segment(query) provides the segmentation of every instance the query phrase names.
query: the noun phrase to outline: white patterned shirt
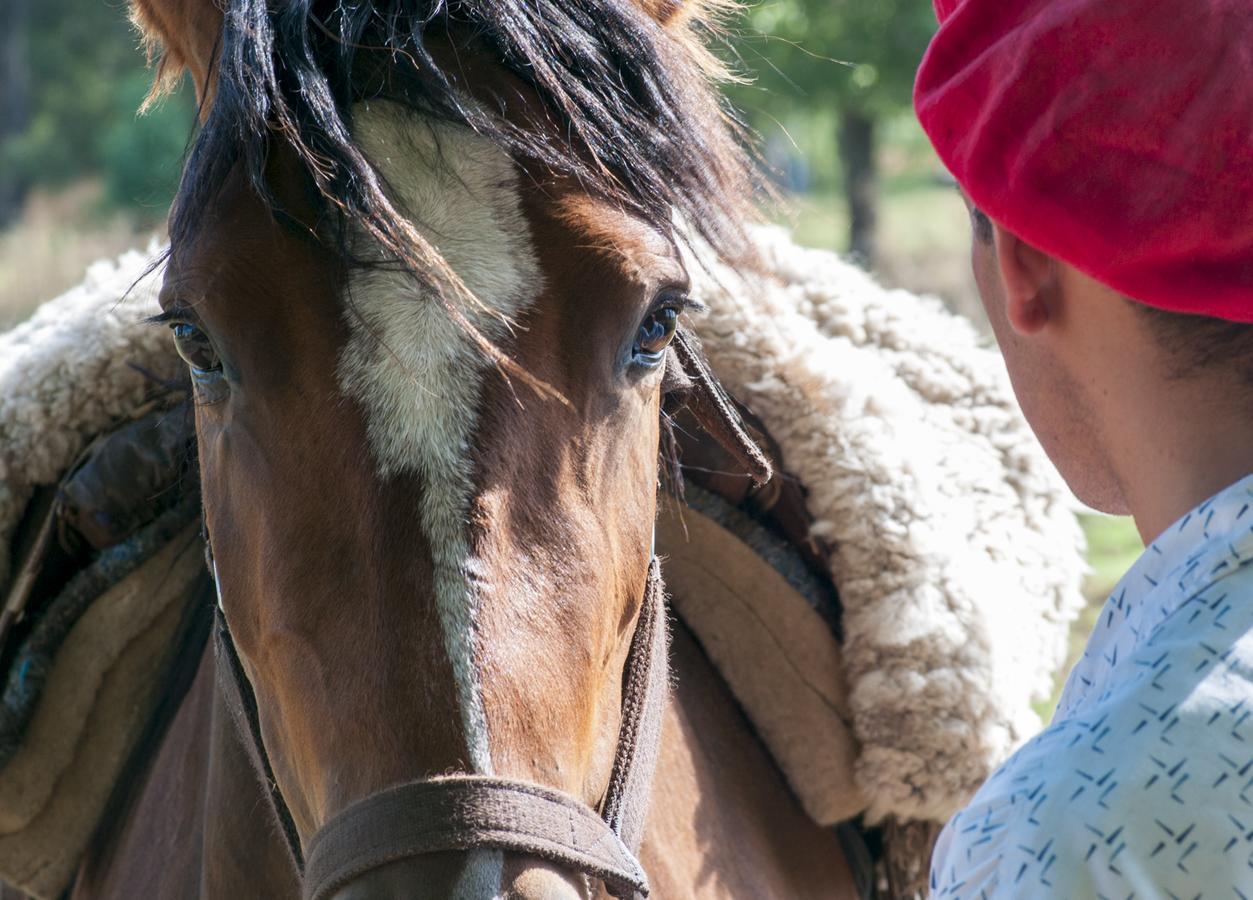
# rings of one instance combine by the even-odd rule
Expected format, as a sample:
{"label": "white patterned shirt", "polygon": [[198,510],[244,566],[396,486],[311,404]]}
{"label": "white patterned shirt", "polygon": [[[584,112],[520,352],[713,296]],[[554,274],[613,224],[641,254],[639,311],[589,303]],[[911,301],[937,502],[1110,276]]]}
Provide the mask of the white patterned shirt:
{"label": "white patterned shirt", "polygon": [[956,898],[1135,898],[1253,898],[1253,565],[1253,479],[1251,475],[1221,492],[1172,525],[1149,546],[1108,598],[1082,657],[1069,676],[1053,722],[1002,765],[943,830],[933,856],[930,885],[933,900]]}

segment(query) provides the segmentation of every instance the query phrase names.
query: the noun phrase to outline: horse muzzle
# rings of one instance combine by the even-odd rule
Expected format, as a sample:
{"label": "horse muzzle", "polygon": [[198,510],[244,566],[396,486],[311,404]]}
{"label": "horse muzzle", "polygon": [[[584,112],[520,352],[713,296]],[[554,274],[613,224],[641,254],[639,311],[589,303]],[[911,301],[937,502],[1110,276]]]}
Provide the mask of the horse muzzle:
{"label": "horse muzzle", "polygon": [[[561,900],[581,897],[579,885],[590,878],[603,883],[613,897],[642,899],[648,896],[648,879],[634,853],[641,842],[668,691],[667,630],[659,561],[651,558],[644,595],[623,674],[622,720],[608,788],[596,810],[570,794],[535,783],[475,774],[446,775],[393,786],[363,798],[335,815],[304,845],[275,779],[260,729],[255,697],[234,647],[223,611],[219,608],[218,646],[228,707],[246,737],[250,757],[261,774],[302,883],[304,900],[438,896],[469,900],[499,896]],[[503,863],[489,866],[482,861],[494,856]]]}

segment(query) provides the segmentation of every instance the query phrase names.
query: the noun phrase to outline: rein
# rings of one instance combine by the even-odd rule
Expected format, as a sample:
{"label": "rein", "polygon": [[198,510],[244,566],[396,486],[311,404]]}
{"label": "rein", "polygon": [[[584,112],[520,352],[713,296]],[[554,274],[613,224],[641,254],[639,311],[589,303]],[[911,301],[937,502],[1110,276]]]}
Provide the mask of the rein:
{"label": "rein", "polygon": [[[427,778],[388,788],[357,801],[329,820],[309,841],[306,854],[292,816],[276,781],[262,737],[255,695],[240,660],[222,609],[220,584],[206,528],[206,558],[218,591],[216,644],[218,678],[229,711],[246,739],[247,753],[260,776],[302,883],[304,900],[327,900],[362,874],[389,863],[437,852],[494,849],[535,857],[603,882],[613,897],[640,900],[649,894],[648,878],[636,856],[643,834],[669,687],[667,622],[660,562],[651,555],[641,605],[624,668],[620,729],[608,786],[596,810],[568,793],[526,781],[473,774],[457,774]],[[663,390],[687,404],[701,425],[735,456],[759,484],[771,478],[771,465],[743,427],[737,412],[703,359],[693,336],[680,330],[668,363]]]}

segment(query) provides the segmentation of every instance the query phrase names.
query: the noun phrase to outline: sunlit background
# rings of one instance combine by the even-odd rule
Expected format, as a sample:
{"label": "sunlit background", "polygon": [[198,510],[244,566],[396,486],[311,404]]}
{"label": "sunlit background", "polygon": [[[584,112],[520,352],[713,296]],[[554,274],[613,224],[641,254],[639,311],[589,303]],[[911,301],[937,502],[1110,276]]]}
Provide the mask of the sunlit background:
{"label": "sunlit background", "polygon": [[[909,111],[913,74],[934,26],[931,0],[770,0],[749,5],[728,26],[721,52],[743,79],[727,91],[759,138],[762,155],[785,199],[768,213],[792,228],[799,242],[848,254],[887,284],[936,295],[987,333],[969,269],[969,226],[963,205]],[[39,304],[80,281],[88,264],[159,236],[196,115],[188,85],[142,117],[135,114],[151,81],[135,34],[127,22],[123,0],[0,0],[0,330],[13,326]],[[1087,590],[1092,603],[1073,633],[1072,650],[1077,655],[1104,596],[1142,548],[1129,520],[1085,516],[1092,570]]]}

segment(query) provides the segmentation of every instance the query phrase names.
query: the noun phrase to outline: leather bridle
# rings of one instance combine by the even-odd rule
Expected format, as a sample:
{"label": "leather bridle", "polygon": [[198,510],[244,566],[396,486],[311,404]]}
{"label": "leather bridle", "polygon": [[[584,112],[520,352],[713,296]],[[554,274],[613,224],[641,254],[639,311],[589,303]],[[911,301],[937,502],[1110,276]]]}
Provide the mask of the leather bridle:
{"label": "leather bridle", "polygon": [[[438,852],[494,849],[534,857],[603,882],[613,897],[638,899],[648,896],[648,879],[636,855],[642,837],[668,691],[668,633],[660,564],[655,554],[650,560],[642,601],[624,669],[620,730],[608,785],[596,811],[572,795],[533,782],[462,773],[422,779],[382,790],[352,804],[325,823],[304,847],[274,775],[261,733],[255,696],[238,655],[222,609],[220,586],[206,531],[206,554],[218,592],[216,643],[219,679],[228,708],[246,739],[247,751],[262,780],[302,883],[305,900],[325,900],[368,871],[393,862]],[[711,373],[691,335],[682,331],[676,336],[663,389],[686,404],[700,423],[741,461],[754,480],[762,484],[771,477],[770,464],[745,430],[733,404]]]}
{"label": "leather bridle", "polygon": [[614,897],[647,897],[648,880],[635,855],[641,838],[667,694],[667,629],[659,562],[650,560],[644,596],[625,665],[621,725],[609,784],[597,812],[572,795],[530,782],[468,774],[434,777],[392,787],[355,802],[330,820],[310,839],[306,856],[289,810],[276,782],[261,736],[255,698],[219,606],[216,656],[227,705],[248,740],[248,752],[264,781],[308,900],[328,898],[357,877],[380,865],[429,853],[487,848],[532,856],[603,881]]}

